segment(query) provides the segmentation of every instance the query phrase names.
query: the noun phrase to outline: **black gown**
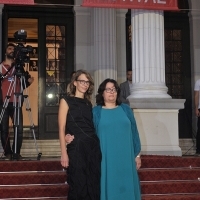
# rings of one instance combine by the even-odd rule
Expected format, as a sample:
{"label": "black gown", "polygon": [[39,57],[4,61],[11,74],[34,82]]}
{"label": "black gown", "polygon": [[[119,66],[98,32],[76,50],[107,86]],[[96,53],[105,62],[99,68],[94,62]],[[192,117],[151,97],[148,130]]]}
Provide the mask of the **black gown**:
{"label": "black gown", "polygon": [[67,115],[66,130],[68,130],[65,132],[75,136],[74,141],[67,145],[67,151],[69,158],[69,166],[67,169],[67,182],[69,186],[68,200],[100,200],[100,174],[101,158],[100,143],[95,131],[92,118],[92,104],[87,99],[83,99],[75,97],[65,96],[64,98],[69,106],[69,110]]}

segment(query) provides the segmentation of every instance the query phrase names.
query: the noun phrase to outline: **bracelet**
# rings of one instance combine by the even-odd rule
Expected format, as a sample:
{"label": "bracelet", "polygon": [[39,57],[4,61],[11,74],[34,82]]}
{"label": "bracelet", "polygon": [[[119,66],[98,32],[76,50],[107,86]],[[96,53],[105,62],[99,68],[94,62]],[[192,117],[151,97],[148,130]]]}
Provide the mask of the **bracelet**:
{"label": "bracelet", "polygon": [[140,158],[140,155],[135,156],[138,157]]}

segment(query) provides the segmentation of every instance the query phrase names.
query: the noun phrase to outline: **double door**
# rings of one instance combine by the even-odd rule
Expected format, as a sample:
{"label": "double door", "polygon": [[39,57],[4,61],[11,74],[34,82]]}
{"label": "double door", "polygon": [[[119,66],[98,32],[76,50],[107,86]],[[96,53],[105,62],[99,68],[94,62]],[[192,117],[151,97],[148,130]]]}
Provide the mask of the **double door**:
{"label": "double door", "polygon": [[[33,118],[33,121],[36,128],[36,137],[39,139],[53,139],[58,138],[58,122],[57,118],[60,94],[61,95],[66,92],[66,87],[70,80],[70,75],[73,70],[74,62],[74,16],[72,8],[63,9],[61,8],[44,8],[28,7],[22,11],[21,8],[16,6],[12,7],[9,6],[4,8],[4,15],[5,27],[8,31],[6,37],[8,42],[16,42],[12,38],[14,30],[23,29],[27,31],[26,47],[28,44],[34,48],[28,55],[31,59],[23,65],[28,72],[34,77],[34,82],[29,88],[29,96]],[[29,127],[29,120],[24,109],[24,128]],[[5,42],[5,47],[7,42]]]}

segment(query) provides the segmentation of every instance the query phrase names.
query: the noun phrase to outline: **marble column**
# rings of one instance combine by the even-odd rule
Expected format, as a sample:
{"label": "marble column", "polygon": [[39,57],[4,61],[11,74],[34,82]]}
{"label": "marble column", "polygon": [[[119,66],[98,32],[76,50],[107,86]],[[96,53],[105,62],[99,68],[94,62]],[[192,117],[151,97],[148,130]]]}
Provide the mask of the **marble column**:
{"label": "marble column", "polygon": [[104,79],[109,78],[116,79],[117,77],[117,73],[116,52],[116,10],[114,9],[98,8],[94,8],[92,12],[93,24],[93,28],[94,32],[93,37],[94,44],[93,53],[93,57],[94,61],[93,66],[94,71],[95,89],[95,93],[96,93],[99,85]]}
{"label": "marble column", "polygon": [[118,83],[122,83],[122,82],[126,81],[126,13],[129,11],[126,9],[117,9],[116,15],[117,22],[116,27],[117,25],[116,33],[117,41],[116,45],[117,51],[117,79]]}
{"label": "marble column", "polygon": [[168,89],[165,83],[165,64],[164,41],[164,20],[163,11],[139,10],[131,10],[132,30],[132,69],[133,75],[132,80],[133,86],[131,90],[131,94],[130,98],[171,98],[167,93]]}
{"label": "marble column", "polygon": [[127,98],[129,99],[131,108],[133,108],[140,136],[142,147],[142,154],[151,154],[172,155],[181,156],[182,154],[179,144],[178,115],[179,109],[183,109],[185,100],[183,99],[172,99],[167,93],[168,89],[165,83],[165,59],[164,36],[164,20],[163,11],[145,10],[132,10],[131,14],[132,26],[132,82],[131,95]]}

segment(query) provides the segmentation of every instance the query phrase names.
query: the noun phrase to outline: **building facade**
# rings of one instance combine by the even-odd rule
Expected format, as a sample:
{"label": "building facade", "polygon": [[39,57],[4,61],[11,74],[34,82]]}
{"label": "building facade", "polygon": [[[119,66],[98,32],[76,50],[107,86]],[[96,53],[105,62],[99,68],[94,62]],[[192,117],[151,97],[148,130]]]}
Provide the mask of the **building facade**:
{"label": "building facade", "polygon": [[[33,84],[29,89],[29,94],[32,110],[33,120],[36,127],[36,137],[40,140],[50,140],[58,138],[57,114],[60,94],[65,93],[66,87],[70,80],[70,74],[73,70],[84,69],[91,73],[95,82],[95,94],[99,84],[106,78],[114,78],[120,83],[126,80],[126,69],[132,67],[133,71],[133,89],[129,98],[136,117],[142,143],[143,153],[149,153],[177,155],[181,155],[182,151],[179,144],[181,139],[192,141],[195,136],[196,120],[193,107],[193,89],[195,81],[200,78],[199,59],[199,28],[200,2],[197,0],[179,1],[180,12],[170,12],[146,10],[138,10],[93,8],[81,7],[82,0],[75,1],[67,1],[66,5],[50,4],[46,5],[41,3],[34,6],[5,4],[0,5],[1,28],[0,47],[1,60],[3,60],[5,46],[9,42],[20,43],[14,39],[13,33],[21,29],[27,30],[26,45],[31,45],[36,52],[36,56],[30,52],[30,61],[23,66],[36,78]],[[33,63],[38,65],[37,71],[31,71]],[[25,117],[25,127],[29,126],[29,117]],[[31,135],[25,128],[25,137],[30,139]]]}

